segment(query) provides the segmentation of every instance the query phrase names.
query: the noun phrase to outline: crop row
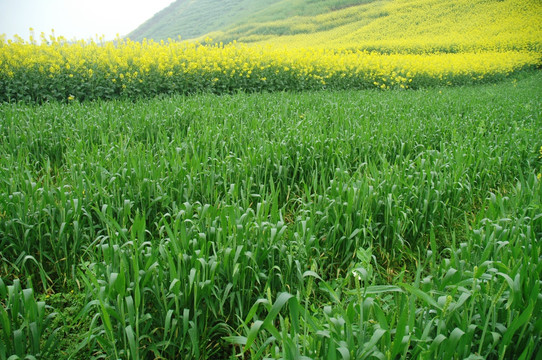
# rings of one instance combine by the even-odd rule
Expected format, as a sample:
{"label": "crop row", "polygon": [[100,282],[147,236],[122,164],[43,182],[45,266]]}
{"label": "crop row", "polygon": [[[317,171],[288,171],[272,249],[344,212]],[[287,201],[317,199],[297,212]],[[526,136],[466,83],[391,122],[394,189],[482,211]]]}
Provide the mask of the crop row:
{"label": "crop row", "polygon": [[395,88],[399,89],[416,88],[437,85],[455,85],[495,81],[517,71],[540,66],[541,60],[539,54],[533,52],[515,51],[445,54],[378,54],[364,51],[259,47],[231,43],[226,45],[177,42],[136,42],[121,40],[115,43],[78,42],[70,44],[63,39],[52,36],[48,40],[43,34],[41,45],[32,39],[28,44],[21,40],[0,43],[0,101],[21,101],[32,102],[106,99],[147,97],[161,94],[210,92],[217,93],[288,90]]}

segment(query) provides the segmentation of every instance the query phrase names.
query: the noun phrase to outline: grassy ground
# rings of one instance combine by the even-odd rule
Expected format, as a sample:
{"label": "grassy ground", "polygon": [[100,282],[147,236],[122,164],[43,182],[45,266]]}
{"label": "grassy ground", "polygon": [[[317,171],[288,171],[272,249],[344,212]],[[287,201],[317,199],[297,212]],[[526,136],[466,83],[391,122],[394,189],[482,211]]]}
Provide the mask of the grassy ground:
{"label": "grassy ground", "polygon": [[528,72],[498,84],[405,91],[352,91],[176,96],[144,100],[35,105],[1,104],[0,114],[0,360],[14,354],[90,358],[230,358],[243,352],[249,358],[468,358],[530,358],[540,354],[542,302],[540,298],[542,217],[542,158],[541,72]]}

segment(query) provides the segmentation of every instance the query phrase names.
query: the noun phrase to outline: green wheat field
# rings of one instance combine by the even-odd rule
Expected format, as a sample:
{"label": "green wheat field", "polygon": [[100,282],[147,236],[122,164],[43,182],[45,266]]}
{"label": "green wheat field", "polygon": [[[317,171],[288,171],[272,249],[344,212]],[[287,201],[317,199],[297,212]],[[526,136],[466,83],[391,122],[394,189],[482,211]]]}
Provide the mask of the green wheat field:
{"label": "green wheat field", "polygon": [[524,72],[496,84],[431,88],[414,91],[334,91],[175,96],[150,99],[36,104],[6,103],[0,105],[0,359],[74,358],[79,359],[398,359],[539,359],[542,355],[541,239],[542,235],[542,73]]}
{"label": "green wheat field", "polygon": [[542,0],[176,0],[125,37],[69,40],[61,35],[30,32],[29,40],[0,34],[0,360],[277,360],[542,360]]}

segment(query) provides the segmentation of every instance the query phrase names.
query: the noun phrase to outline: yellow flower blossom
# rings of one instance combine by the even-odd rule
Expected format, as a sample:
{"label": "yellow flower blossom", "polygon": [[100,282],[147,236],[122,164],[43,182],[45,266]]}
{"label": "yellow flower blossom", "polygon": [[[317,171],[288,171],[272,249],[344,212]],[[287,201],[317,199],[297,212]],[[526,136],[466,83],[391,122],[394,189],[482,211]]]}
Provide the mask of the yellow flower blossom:
{"label": "yellow flower blossom", "polygon": [[[160,42],[145,40],[141,42],[119,39],[115,43],[87,41],[68,42],[65,38],[53,36],[40,44],[20,39],[13,41],[0,38],[0,81],[8,88],[13,89],[13,93],[4,96],[18,96],[16,85],[20,79],[27,79],[36,84],[44,84],[44,91],[59,78],[64,82],[62,99],[71,94],[78,96],[79,92],[99,94],[98,88],[111,94],[123,89],[125,94],[143,93],[153,88],[176,89],[189,92],[194,89],[216,89],[216,83],[227,84],[226,88],[255,89],[321,89],[325,87],[399,89],[416,88],[428,85],[452,85],[488,81],[502,78],[522,69],[542,66],[542,59],[536,49],[542,49],[542,39],[534,43],[531,49],[498,47],[493,50],[466,46],[467,51],[449,52],[423,52],[403,44],[396,44],[396,49],[409,49],[409,51],[372,52],[350,47],[317,47],[253,45],[240,43],[220,44],[176,41]],[[379,44],[385,51],[392,43],[387,40]]]}

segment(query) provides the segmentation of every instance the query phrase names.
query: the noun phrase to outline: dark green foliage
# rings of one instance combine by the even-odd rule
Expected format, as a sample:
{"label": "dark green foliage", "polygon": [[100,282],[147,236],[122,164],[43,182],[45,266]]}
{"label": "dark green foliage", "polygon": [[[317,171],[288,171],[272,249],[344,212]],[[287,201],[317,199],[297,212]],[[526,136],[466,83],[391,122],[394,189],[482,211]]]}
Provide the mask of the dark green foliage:
{"label": "dark green foliage", "polygon": [[49,327],[56,314],[51,312],[44,301],[36,301],[32,287],[23,289],[19,280],[14,280],[12,285],[8,285],[8,287],[0,277],[0,359],[48,359],[55,353],[57,342],[55,336],[58,330]]}
{"label": "dark green foliage", "polygon": [[[542,199],[540,147],[542,120],[539,73],[530,73],[497,85],[405,91],[361,91],[179,96],[148,100],[36,105],[0,104],[0,279],[15,290],[19,278],[32,280],[34,292],[82,293],[65,301],[43,295],[40,299],[56,307],[65,323],[43,317],[26,321],[53,325],[41,334],[40,350],[54,329],[80,331],[75,338],[64,335],[61,352],[82,358],[232,358],[243,353],[246,358],[457,358],[528,358],[540,351]],[[1,287],[0,303],[6,314],[16,304]],[[4,345],[6,357],[23,352]],[[8,331],[2,338],[5,344],[14,339]]]}

